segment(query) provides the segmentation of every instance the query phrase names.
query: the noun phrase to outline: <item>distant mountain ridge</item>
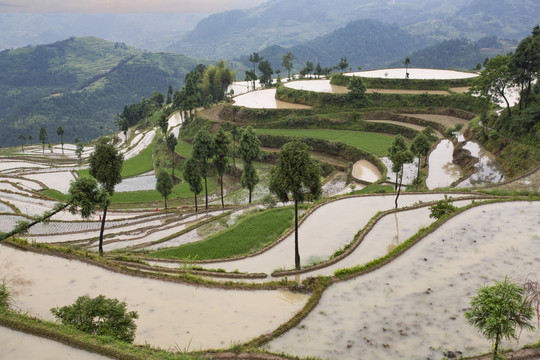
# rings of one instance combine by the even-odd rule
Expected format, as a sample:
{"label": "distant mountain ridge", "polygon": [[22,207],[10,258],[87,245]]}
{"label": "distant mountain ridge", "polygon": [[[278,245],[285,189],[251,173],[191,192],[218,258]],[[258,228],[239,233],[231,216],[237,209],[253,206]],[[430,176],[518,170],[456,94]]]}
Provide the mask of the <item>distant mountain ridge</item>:
{"label": "distant mountain ridge", "polygon": [[186,73],[202,61],[177,54],[145,52],[125,45],[90,37],[80,37],[49,44],[2,51],[0,57],[0,104],[0,146],[18,145],[17,135],[32,136],[37,139],[41,125],[46,128],[51,142],[55,142],[57,127],[62,126],[65,131],[64,140],[71,141],[77,137],[82,140],[88,140],[100,136],[102,132],[111,132],[117,129],[113,121],[116,114],[122,111],[124,105],[140,102],[142,97],[149,98],[155,90],[166,94],[169,85],[176,89],[183,87]]}
{"label": "distant mountain ridge", "polygon": [[[403,58],[412,51],[422,48],[427,41],[422,36],[414,36],[403,30],[397,24],[388,24],[374,20],[363,19],[349,23],[344,27],[324,36],[319,37],[306,43],[288,48],[277,46],[272,46],[260,51],[259,54],[271,62],[273,69],[281,68],[282,56],[290,51],[295,56],[295,66],[294,70],[297,74],[305,65],[308,60],[315,65],[319,62],[322,67],[331,67],[337,65],[341,57],[346,57],[351,68],[355,70],[360,66],[364,69],[370,69],[383,67],[387,64]],[[246,66],[251,66],[246,55],[238,60]]]}

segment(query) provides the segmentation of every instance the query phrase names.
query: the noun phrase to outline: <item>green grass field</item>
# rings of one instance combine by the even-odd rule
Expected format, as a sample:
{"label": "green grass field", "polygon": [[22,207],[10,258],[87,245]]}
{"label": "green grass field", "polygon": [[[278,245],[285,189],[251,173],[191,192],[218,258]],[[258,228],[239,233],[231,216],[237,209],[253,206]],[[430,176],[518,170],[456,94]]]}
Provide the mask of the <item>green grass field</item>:
{"label": "green grass field", "polygon": [[176,152],[181,155],[187,158],[191,158],[192,154],[192,145],[186,142],[179,140],[177,145],[175,149]]}
{"label": "green grass field", "polygon": [[152,153],[153,146],[151,145],[143,150],[136,156],[130,159],[124,161],[122,169],[122,177],[124,178],[142,174],[150,171],[154,170],[153,164]]}
{"label": "green grass field", "polygon": [[242,220],[237,224],[230,228],[214,235],[205,240],[183,245],[179,247],[161,250],[149,254],[150,257],[165,258],[196,259],[199,260],[227,258],[245,255],[255,252],[261,249],[266,245],[274,241],[287,229],[293,225],[294,208],[289,207],[269,210],[249,216]]}
{"label": "green grass field", "polygon": [[378,156],[383,156],[388,155],[388,149],[392,143],[393,137],[388,135],[373,133],[345,130],[315,129],[257,129],[255,133],[265,135],[276,135],[296,137],[305,137],[322,139],[340,142],[348,144],[371,152]]}

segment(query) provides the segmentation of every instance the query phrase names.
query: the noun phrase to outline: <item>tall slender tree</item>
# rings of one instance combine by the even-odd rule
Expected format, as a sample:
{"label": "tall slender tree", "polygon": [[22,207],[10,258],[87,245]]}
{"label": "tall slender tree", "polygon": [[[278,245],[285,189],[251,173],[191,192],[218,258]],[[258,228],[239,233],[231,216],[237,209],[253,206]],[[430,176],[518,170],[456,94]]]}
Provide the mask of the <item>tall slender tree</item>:
{"label": "tall slender tree", "polygon": [[61,139],[61,142],[62,154],[64,154],[63,144],[64,146],[63,138],[64,130],[60,125],[57,129],[57,135],[59,135]]}
{"label": "tall slender tree", "polygon": [[18,138],[21,142],[21,147],[23,154],[24,152],[24,143],[26,139],[26,137],[22,134],[21,133],[18,137]]}
{"label": "tall slender tree", "polygon": [[208,210],[208,191],[207,180],[209,168],[209,161],[214,155],[215,147],[213,138],[209,131],[205,129],[201,129],[196,135],[193,141],[192,157],[198,162],[201,174],[204,179],[205,191],[205,209]]}
{"label": "tall slender tree", "polygon": [[397,194],[395,200],[395,208],[399,207],[398,206],[398,199],[400,195],[402,185],[404,164],[411,163],[414,159],[414,155],[410,150],[405,140],[401,135],[397,135],[394,140],[389,150],[390,154],[390,158],[392,162],[392,171],[396,173],[396,178]]}
{"label": "tall slender tree", "polygon": [[196,160],[192,158],[187,159],[184,165],[183,175],[186,182],[188,182],[190,189],[190,191],[194,193],[195,205],[196,212],[198,212],[197,199],[198,194],[202,191],[202,183],[200,171]]}
{"label": "tall slender tree", "polygon": [[406,57],[403,63],[406,67],[406,79],[409,79],[408,67],[410,64],[410,58],[408,57]]}
{"label": "tall slender tree", "polygon": [[172,193],[173,183],[173,181],[171,177],[167,171],[163,168],[161,168],[158,172],[156,179],[156,190],[164,197],[165,203],[165,209],[167,209],[167,200],[168,196]]}
{"label": "tall slender tree", "polygon": [[259,79],[260,83],[268,87],[271,86],[272,82],[272,78],[273,70],[269,61],[268,60],[264,60],[259,63],[258,69],[260,70],[261,74],[260,78]]}
{"label": "tall slender tree", "polygon": [[263,61],[264,57],[261,57],[258,52],[253,52],[253,53],[249,55],[248,59],[253,65],[253,73],[256,74],[256,65],[262,61]]}
{"label": "tall slender tree", "polygon": [[229,149],[230,140],[227,135],[221,127],[214,137],[215,149],[214,161],[213,162],[217,172],[220,179],[219,179],[221,190],[221,200],[222,208],[224,208],[223,180],[223,176],[225,172],[228,161]]}
{"label": "tall slender tree", "polygon": [[417,179],[416,180],[416,188],[418,188],[420,180],[419,181],[420,176],[420,172],[421,164],[422,157],[426,157],[429,152],[431,148],[431,142],[426,135],[420,132],[414,138],[411,144],[411,150],[414,155],[418,157]]}
{"label": "tall slender tree", "polygon": [[175,177],[174,173],[175,167],[175,162],[176,154],[175,149],[178,142],[177,139],[173,133],[171,132],[167,138],[166,142],[167,146],[168,149],[171,154],[172,160],[172,176],[173,184]]}
{"label": "tall slender tree", "polygon": [[242,176],[242,185],[249,190],[249,201],[251,204],[252,192],[259,179],[256,173],[256,171],[252,163],[259,157],[261,152],[260,145],[260,141],[251,126],[247,126],[242,133],[239,143],[238,150],[239,154],[243,161],[244,165],[244,172]]}
{"label": "tall slender tree", "polygon": [[48,137],[46,129],[43,127],[41,127],[39,135],[39,139],[42,143],[43,149],[43,155],[44,153],[44,148],[45,144],[47,141]]}
{"label": "tall slender tree", "polygon": [[281,62],[282,67],[288,71],[288,78],[290,81],[291,77],[291,69],[292,71],[294,65],[293,63],[294,59],[294,55],[290,52],[288,52],[288,53],[282,56],[282,64]]}
{"label": "tall slender tree", "polygon": [[121,174],[123,163],[123,156],[114,145],[105,140],[101,140],[96,146],[93,152],[89,157],[90,175],[94,177],[98,182],[103,190],[104,195],[102,200],[103,212],[100,234],[99,245],[99,253],[103,255],[103,237],[107,212],[108,207],[115,190],[115,186],[123,180]]}
{"label": "tall slender tree", "polygon": [[319,198],[322,192],[320,179],[321,171],[317,163],[311,159],[308,146],[304,143],[296,141],[287,143],[282,147],[277,165],[271,170],[270,191],[277,196],[280,201],[287,202],[291,200],[294,201],[295,211],[295,265],[296,269],[300,269],[300,260],[298,240],[298,204],[306,200],[314,200]]}

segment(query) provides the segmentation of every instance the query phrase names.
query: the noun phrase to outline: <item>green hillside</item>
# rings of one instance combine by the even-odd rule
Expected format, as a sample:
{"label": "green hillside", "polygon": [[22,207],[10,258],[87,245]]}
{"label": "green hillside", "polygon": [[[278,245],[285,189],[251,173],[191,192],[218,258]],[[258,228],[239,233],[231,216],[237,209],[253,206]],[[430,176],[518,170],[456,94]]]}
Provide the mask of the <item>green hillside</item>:
{"label": "green hillside", "polygon": [[31,134],[36,142],[42,125],[46,128],[51,143],[57,142],[56,129],[61,125],[65,130],[64,141],[72,141],[76,138],[88,140],[115,130],[113,121],[116,114],[122,111],[124,105],[140,101],[142,97],[149,98],[154,90],[166,93],[169,85],[176,89],[183,87],[185,74],[196,66],[200,61],[182,55],[167,53],[150,53],[129,47],[122,43],[116,43],[90,37],[80,37],[45,45],[33,46],[0,52],[0,66],[3,70],[0,74],[0,124],[3,130],[0,134],[0,146],[19,145],[17,138],[21,133],[27,138]]}

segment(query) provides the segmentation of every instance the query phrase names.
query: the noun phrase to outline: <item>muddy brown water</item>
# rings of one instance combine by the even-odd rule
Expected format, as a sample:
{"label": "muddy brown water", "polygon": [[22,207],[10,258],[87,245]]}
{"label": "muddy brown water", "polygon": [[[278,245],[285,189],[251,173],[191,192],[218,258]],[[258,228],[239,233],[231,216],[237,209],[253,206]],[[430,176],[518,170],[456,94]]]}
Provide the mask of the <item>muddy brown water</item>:
{"label": "muddy brown water", "polygon": [[[87,294],[93,297],[100,294],[126,302],[128,309],[138,312],[136,344],[149,344],[167,349],[176,346],[183,350],[187,347],[191,350],[227,347],[236,342],[242,342],[273,330],[294,315],[307,302],[307,296],[281,291],[231,291],[190,286],[118,274],[79,262],[60,258],[15,250],[4,246],[0,246],[0,263],[11,261],[15,267],[8,272],[16,272],[23,279],[32,281],[15,299],[15,306],[23,311],[53,321],[49,308],[72,304],[78,296]],[[1,269],[0,278],[6,275],[6,269]]]}
{"label": "muddy brown water", "polygon": [[352,176],[357,179],[363,181],[370,183],[373,183],[377,181],[382,178],[382,174],[380,172],[377,167],[370,162],[366,160],[360,160],[353,165]]}
{"label": "muddy brown water", "polygon": [[13,330],[0,326],[0,358],[8,360],[27,360],[31,359],[48,360],[108,360],[109,358],[71,347],[55,341]]}
{"label": "muddy brown water", "polygon": [[461,168],[453,163],[453,154],[454,146],[452,142],[444,138],[429,155],[429,168],[428,175],[426,179],[426,185],[430,190],[443,187],[447,187],[460,178],[461,174]]}
{"label": "muddy brown water", "polygon": [[[460,350],[466,356],[489,352],[491,344],[466,321],[463,314],[476,290],[494,280],[500,281],[507,277],[521,283],[529,273],[540,274],[540,202],[514,202],[479,206],[455,217],[391,263],[373,272],[349,281],[336,284],[327,289],[315,310],[297,326],[269,344],[268,349],[274,352],[283,352],[297,356],[315,356],[331,359],[409,359],[442,358],[443,350]],[[525,331],[521,333],[520,346],[538,341],[540,329],[533,332]],[[503,348],[516,348],[516,342],[503,342]]]}

